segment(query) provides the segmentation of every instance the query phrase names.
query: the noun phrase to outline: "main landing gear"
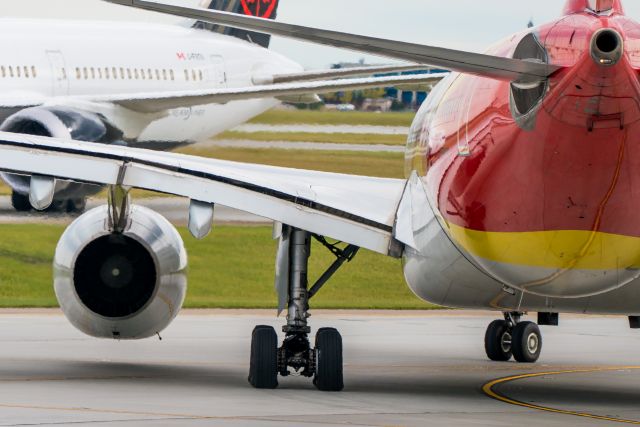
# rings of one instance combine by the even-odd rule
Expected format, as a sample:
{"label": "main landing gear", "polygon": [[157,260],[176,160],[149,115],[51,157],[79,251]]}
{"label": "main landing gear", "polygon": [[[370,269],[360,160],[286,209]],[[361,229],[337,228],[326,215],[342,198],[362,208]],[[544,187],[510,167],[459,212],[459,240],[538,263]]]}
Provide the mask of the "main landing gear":
{"label": "main landing gear", "polygon": [[533,322],[521,321],[521,313],[505,313],[505,320],[495,320],[488,327],[485,336],[485,350],[488,357],[494,361],[508,361],[513,357],[517,362],[524,363],[535,363],[540,357],[542,346],[542,338],[540,330],[537,324]]}
{"label": "main landing gear", "polygon": [[322,328],[317,331],[315,338],[315,346],[311,347],[309,336],[311,329],[308,325],[309,311],[309,301],[337,270],[345,262],[351,261],[358,251],[357,247],[351,245],[341,250],[319,236],[313,236],[335,254],[337,259],[334,263],[312,288],[308,290],[307,272],[311,246],[311,233],[296,229],[289,229],[290,242],[288,256],[289,274],[287,323],[283,328],[285,338],[282,346],[278,348],[276,330],[270,326],[258,326],[254,329],[252,337],[249,382],[253,387],[261,389],[272,389],[278,387],[278,375],[285,377],[290,375],[294,372],[302,376],[313,378],[313,383],[320,391],[340,391],[344,388],[343,377],[342,337],[335,328]]}

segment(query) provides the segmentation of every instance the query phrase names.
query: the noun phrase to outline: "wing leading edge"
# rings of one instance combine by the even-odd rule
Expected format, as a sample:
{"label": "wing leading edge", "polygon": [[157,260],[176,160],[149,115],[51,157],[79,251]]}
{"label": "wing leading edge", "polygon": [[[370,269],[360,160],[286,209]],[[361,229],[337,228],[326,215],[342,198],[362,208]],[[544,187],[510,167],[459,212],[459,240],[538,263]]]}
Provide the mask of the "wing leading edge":
{"label": "wing leading edge", "polygon": [[377,38],[296,25],[248,16],[199,8],[193,8],[142,0],[104,0],[112,3],[204,21],[216,24],[321,44],[364,52],[396,59],[440,67],[451,70],[504,80],[537,81],[547,78],[562,68],[554,65],[474,53],[418,44]]}
{"label": "wing leading edge", "polygon": [[208,159],[171,153],[153,152],[147,150],[0,132],[0,170],[5,172],[52,177],[86,183],[106,185],[120,185],[177,195],[201,202],[219,204],[251,213],[387,255],[391,253],[392,237],[397,209],[405,187],[405,180],[375,178],[274,167]]}

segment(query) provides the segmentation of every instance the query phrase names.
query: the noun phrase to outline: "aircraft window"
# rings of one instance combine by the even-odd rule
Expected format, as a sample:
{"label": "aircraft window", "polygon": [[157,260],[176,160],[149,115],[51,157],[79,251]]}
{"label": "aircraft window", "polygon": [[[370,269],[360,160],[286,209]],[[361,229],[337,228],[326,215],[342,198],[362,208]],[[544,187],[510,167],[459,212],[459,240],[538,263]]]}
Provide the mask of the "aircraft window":
{"label": "aircraft window", "polygon": [[175,79],[175,74],[173,69],[172,69],[168,72],[170,72],[170,77],[173,82]]}
{"label": "aircraft window", "polygon": [[156,80],[161,80],[160,71],[157,69],[155,69],[155,74]]}
{"label": "aircraft window", "polygon": [[23,69],[25,77],[28,78],[30,77],[29,70],[30,69],[26,66],[23,66]]}
{"label": "aircraft window", "polygon": [[168,70],[164,69],[162,71],[163,80],[165,80],[166,82],[167,78],[167,71]]}
{"label": "aircraft window", "polygon": [[104,72],[105,77],[107,80],[110,79],[110,71],[108,67],[105,67]]}
{"label": "aircraft window", "polygon": [[[37,70],[35,66],[31,66],[32,77],[33,76],[35,79],[37,76]],[[67,69],[63,68],[63,74],[66,80],[66,70]]]}
{"label": "aircraft window", "polygon": [[146,78],[145,72],[144,69],[140,69],[139,72],[142,80],[145,80]]}
{"label": "aircraft window", "polygon": [[197,79],[196,70],[194,70],[196,69],[192,70],[192,77],[195,82]]}
{"label": "aircraft window", "polygon": [[96,78],[95,68],[91,67],[90,70],[91,74],[91,78],[94,79]]}
{"label": "aircraft window", "polygon": [[151,69],[147,69],[147,76],[149,80],[153,80],[153,74]]}
{"label": "aircraft window", "polygon": [[188,81],[189,81],[189,74],[188,70],[185,69],[184,71],[185,75],[185,80]]}
{"label": "aircraft window", "polygon": [[81,71],[79,67],[77,67],[75,68],[76,74],[76,79],[81,79]]}
{"label": "aircraft window", "polygon": [[6,70],[5,66],[2,66],[0,67],[2,78],[5,78],[6,76]]}
{"label": "aircraft window", "polygon": [[102,69],[100,68],[97,69],[98,74],[98,78],[101,79],[103,79],[103,76]]}
{"label": "aircraft window", "polygon": [[[68,78],[66,68],[63,67],[61,70],[62,70],[62,75],[63,79],[67,80]],[[32,71],[34,79],[36,77],[37,77],[36,71],[35,67],[32,67]]]}
{"label": "aircraft window", "polygon": [[202,81],[203,79],[203,71],[201,70],[198,71],[199,80]]}
{"label": "aircraft window", "polygon": [[134,77],[136,80],[139,79],[139,74],[138,69],[134,69]]}
{"label": "aircraft window", "polygon": [[112,67],[112,73],[113,79],[118,79],[118,74],[117,70],[118,71],[116,67]]}
{"label": "aircraft window", "polygon": [[9,66],[9,74],[12,79],[14,76],[13,67],[11,66]]}
{"label": "aircraft window", "polygon": [[85,80],[89,78],[88,69],[89,68],[85,67],[83,69],[83,75]]}
{"label": "aircraft window", "polygon": [[21,70],[19,66],[17,66],[16,69],[16,77],[20,78],[21,76]]}
{"label": "aircraft window", "polygon": [[125,78],[125,72],[123,67],[120,67],[120,77],[123,81]]}

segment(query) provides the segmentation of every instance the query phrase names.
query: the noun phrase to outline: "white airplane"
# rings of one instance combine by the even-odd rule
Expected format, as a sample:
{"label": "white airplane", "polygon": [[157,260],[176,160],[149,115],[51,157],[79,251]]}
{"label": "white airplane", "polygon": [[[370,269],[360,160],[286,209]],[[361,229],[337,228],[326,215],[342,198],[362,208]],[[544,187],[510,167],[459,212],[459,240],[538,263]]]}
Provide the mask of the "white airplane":
{"label": "white airplane", "polygon": [[[566,0],[561,18],[506,38],[485,55],[324,30],[200,8],[190,8],[140,0],[108,0],[116,3],[223,25],[368,52],[454,70],[437,85],[416,116],[407,142],[406,179],[385,179],[254,165],[56,138],[0,133],[0,171],[31,176],[29,198],[32,205],[43,210],[53,201],[58,180],[109,185],[109,204],[81,215],[63,234],[54,256],[54,287],[60,306],[71,323],[93,337],[137,339],[157,334],[173,320],[183,303],[186,287],[186,255],[180,235],[161,215],[129,203],[128,189],[136,187],[190,198],[189,230],[198,239],[210,233],[216,203],[275,220],[274,235],[279,240],[275,282],[281,310],[287,310],[284,343],[279,347],[274,327],[259,326],[253,331],[249,381],[256,388],[275,388],[279,377],[295,372],[313,379],[319,390],[334,391],[343,389],[342,338],[334,328],[318,330],[312,347],[308,319],[311,300],[342,264],[353,259],[360,248],[401,259],[406,282],[418,297],[444,306],[495,310],[505,317],[490,324],[485,334],[485,351],[492,361],[534,363],[541,355],[542,337],[537,323],[522,320],[523,312],[538,311],[538,324],[558,325],[559,313],[615,314],[628,316],[631,328],[640,328],[640,236],[638,176],[640,133],[639,24],[625,14],[620,0]],[[257,89],[201,89],[130,96],[126,101],[103,97],[141,111],[175,104],[197,105],[257,95],[287,96],[315,90],[312,84],[265,85]],[[310,288],[307,275],[311,239],[317,239],[338,258]]]}
{"label": "white airplane", "polygon": [[[359,79],[335,81],[335,79],[414,69],[415,66],[393,66],[305,72],[299,64],[268,49],[270,36],[246,31],[210,26],[196,20],[189,20],[177,25],[156,25],[144,23],[121,23],[90,21],[53,21],[1,19],[0,48],[5,53],[0,63],[0,130],[13,132],[164,150],[206,139],[246,121],[283,101],[308,102],[319,100],[310,91],[322,92],[416,81],[421,78]],[[100,187],[60,182],[52,207],[57,210],[84,211],[86,197],[99,191]],[[275,18],[278,4],[276,0],[256,3],[238,0],[202,0],[202,7]],[[2,178],[13,188],[12,205],[19,211],[32,209],[28,200],[29,178],[5,173]],[[183,95],[198,90],[216,90],[216,96],[196,105],[183,99]],[[141,102],[141,98],[161,96],[166,93],[174,94],[160,102]],[[284,88],[300,90],[279,92]]]}

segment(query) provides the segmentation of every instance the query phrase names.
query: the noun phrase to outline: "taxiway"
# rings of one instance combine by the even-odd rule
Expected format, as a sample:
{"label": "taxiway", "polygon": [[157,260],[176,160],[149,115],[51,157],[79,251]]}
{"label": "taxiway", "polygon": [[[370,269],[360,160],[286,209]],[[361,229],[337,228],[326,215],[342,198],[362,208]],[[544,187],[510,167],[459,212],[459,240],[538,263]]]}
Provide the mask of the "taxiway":
{"label": "taxiway", "polygon": [[[559,328],[544,327],[544,353],[538,365],[487,362],[482,344],[485,327],[495,315],[478,312],[313,312],[312,327],[335,326],[343,333],[345,350],[345,391],[338,393],[318,393],[308,379],[294,377],[281,379],[278,390],[253,390],[247,383],[250,333],[255,324],[283,325],[271,311],[186,311],[161,337],[137,342],[102,341],[89,338],[75,331],[57,311],[13,311],[0,313],[0,425],[50,425],[61,424],[115,426],[331,426],[338,425],[379,426],[608,426],[626,420],[640,425],[640,370],[640,332],[630,330],[625,318],[563,317]],[[483,386],[495,379],[548,372],[554,373],[497,383],[492,390],[512,403],[496,400],[483,392]]]}

